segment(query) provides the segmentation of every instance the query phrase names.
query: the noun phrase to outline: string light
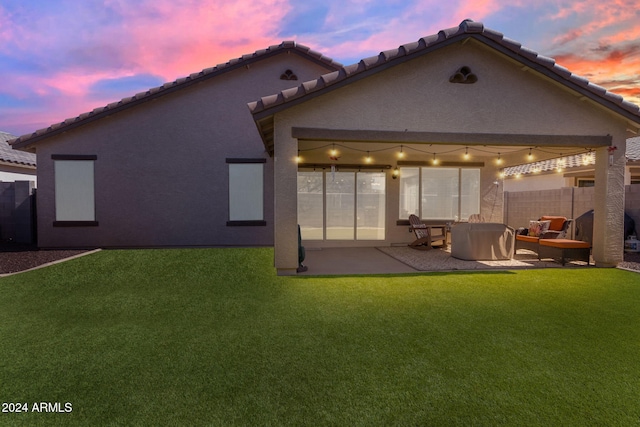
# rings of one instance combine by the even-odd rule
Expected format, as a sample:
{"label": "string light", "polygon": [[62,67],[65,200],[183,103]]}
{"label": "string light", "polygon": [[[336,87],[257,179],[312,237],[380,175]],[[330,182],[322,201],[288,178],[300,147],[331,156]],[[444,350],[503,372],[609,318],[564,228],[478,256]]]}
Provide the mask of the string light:
{"label": "string light", "polygon": [[392,173],[392,177],[393,179],[397,179],[397,178],[400,174],[400,172],[397,166],[396,166]]}
{"label": "string light", "polygon": [[556,169],[558,173],[561,173],[563,171],[565,164],[564,157],[563,159],[562,154],[560,154],[561,157],[556,160]]}
{"label": "string light", "polygon": [[[358,152],[366,154],[361,159],[362,164],[372,164],[374,160],[371,151],[375,153],[393,150],[395,154],[389,153],[398,159],[404,159],[408,156],[404,149],[404,145],[384,144],[381,149],[371,150],[362,150],[350,145],[343,145],[339,143],[329,143],[324,145],[307,148],[298,148],[298,154],[295,158],[295,162],[299,163],[313,161],[305,156],[304,152],[310,152],[329,149],[331,161],[337,161],[344,150],[346,157],[351,152]],[[561,159],[562,153],[557,157],[547,158],[542,162],[534,162],[536,157],[533,153],[534,148],[542,153],[544,158],[550,154],[558,156],[557,152],[531,146],[522,150],[529,150],[525,156],[531,164],[519,172],[521,176],[532,173],[539,173],[545,170],[556,170],[560,172],[566,169],[566,159]],[[433,156],[430,163],[434,166],[443,164],[438,155],[445,156],[461,151],[464,147],[463,156],[465,160],[472,158],[468,146],[451,146],[449,150],[437,152],[430,152],[420,148],[420,146],[409,146],[410,149],[427,156]],[[501,147],[474,147],[474,149],[481,153],[480,156],[494,156],[493,164],[504,168],[505,161],[502,157],[502,152],[496,151]],[[593,149],[585,148],[569,154],[580,165],[589,165],[595,162]],[[513,166],[504,169],[504,177],[515,176],[516,171]],[[435,144],[426,144],[429,148]],[[414,159],[419,162],[420,158]]]}

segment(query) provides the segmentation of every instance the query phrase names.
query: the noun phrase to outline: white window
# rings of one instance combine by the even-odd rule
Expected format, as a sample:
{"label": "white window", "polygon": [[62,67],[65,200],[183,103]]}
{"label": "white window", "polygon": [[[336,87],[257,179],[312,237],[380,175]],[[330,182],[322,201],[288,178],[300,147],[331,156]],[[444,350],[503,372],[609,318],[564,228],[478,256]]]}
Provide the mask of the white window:
{"label": "white window", "polygon": [[382,172],[302,172],[298,172],[298,219],[303,240],[385,240],[386,174]]}
{"label": "white window", "polygon": [[95,156],[53,156],[54,162],[55,186],[55,215],[57,223],[63,222],[91,223],[96,221],[94,185],[94,170]]}
{"label": "white window", "polygon": [[402,168],[400,175],[400,207],[399,218],[408,219],[411,214],[420,216],[420,168]]}
{"label": "white window", "polygon": [[444,220],[465,220],[472,214],[480,212],[480,169],[462,168],[407,167],[401,168],[400,177],[400,183],[399,218],[406,219],[413,213],[423,219]]}
{"label": "white window", "polygon": [[298,220],[301,230],[302,237],[306,240],[324,240],[324,181],[322,172],[298,172]]}
{"label": "white window", "polygon": [[356,174],[357,180],[357,240],[385,240],[386,182],[386,175],[381,172],[360,172]]}
{"label": "white window", "polygon": [[229,170],[229,225],[264,225],[264,197],[263,193],[264,159],[251,160],[235,159],[227,159]]}

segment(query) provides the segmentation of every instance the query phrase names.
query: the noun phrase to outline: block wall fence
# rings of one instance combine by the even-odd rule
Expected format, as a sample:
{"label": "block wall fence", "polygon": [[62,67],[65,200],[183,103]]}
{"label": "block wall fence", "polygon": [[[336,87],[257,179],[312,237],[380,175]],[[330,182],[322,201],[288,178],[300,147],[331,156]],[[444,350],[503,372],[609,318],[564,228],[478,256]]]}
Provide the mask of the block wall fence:
{"label": "block wall fence", "polygon": [[35,208],[35,183],[32,181],[16,181],[14,182],[0,182],[0,240],[3,242],[11,242],[28,244],[35,243],[36,237],[34,226],[36,213]]}
{"label": "block wall fence", "polygon": [[[560,189],[516,192],[504,192],[504,222],[508,225],[515,228],[528,226],[530,220],[539,218],[544,215],[555,215],[575,219],[594,208],[594,187],[565,187]],[[625,185],[625,212],[635,220],[636,229],[640,229],[640,184]],[[573,238],[575,229],[573,223],[570,232]]]}

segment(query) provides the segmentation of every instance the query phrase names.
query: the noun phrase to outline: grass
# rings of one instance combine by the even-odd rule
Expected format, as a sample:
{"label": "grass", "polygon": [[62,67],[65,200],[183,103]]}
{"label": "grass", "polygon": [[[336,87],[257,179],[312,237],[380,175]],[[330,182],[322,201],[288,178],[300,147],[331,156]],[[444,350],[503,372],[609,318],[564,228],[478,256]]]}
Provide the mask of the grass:
{"label": "grass", "polygon": [[613,269],[556,269],[503,272],[337,277],[276,277],[271,249],[178,249],[172,250],[105,251],[62,264],[0,280],[0,402],[49,402],[72,403],[71,413],[0,413],[0,425],[351,425],[542,425],[638,425],[640,414],[640,275]]}

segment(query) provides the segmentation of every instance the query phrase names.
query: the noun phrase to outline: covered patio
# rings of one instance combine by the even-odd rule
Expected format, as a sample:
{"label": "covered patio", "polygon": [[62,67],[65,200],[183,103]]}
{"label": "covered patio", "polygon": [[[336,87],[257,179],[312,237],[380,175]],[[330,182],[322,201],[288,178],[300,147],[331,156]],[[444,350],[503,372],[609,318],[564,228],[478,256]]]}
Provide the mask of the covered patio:
{"label": "covered patio", "polygon": [[503,192],[500,169],[533,159],[540,160],[571,154],[596,155],[596,190],[593,258],[598,266],[615,266],[623,257],[624,155],[626,138],[640,129],[639,108],[573,74],[546,58],[468,19],[458,26],[384,53],[249,105],[268,151],[275,158],[275,265],[279,274],[297,274],[297,224],[301,225],[305,247],[322,249],[340,247],[394,247],[409,243],[407,215],[416,214],[426,222],[442,223],[464,221],[472,214],[480,214],[489,222],[503,223]]}

